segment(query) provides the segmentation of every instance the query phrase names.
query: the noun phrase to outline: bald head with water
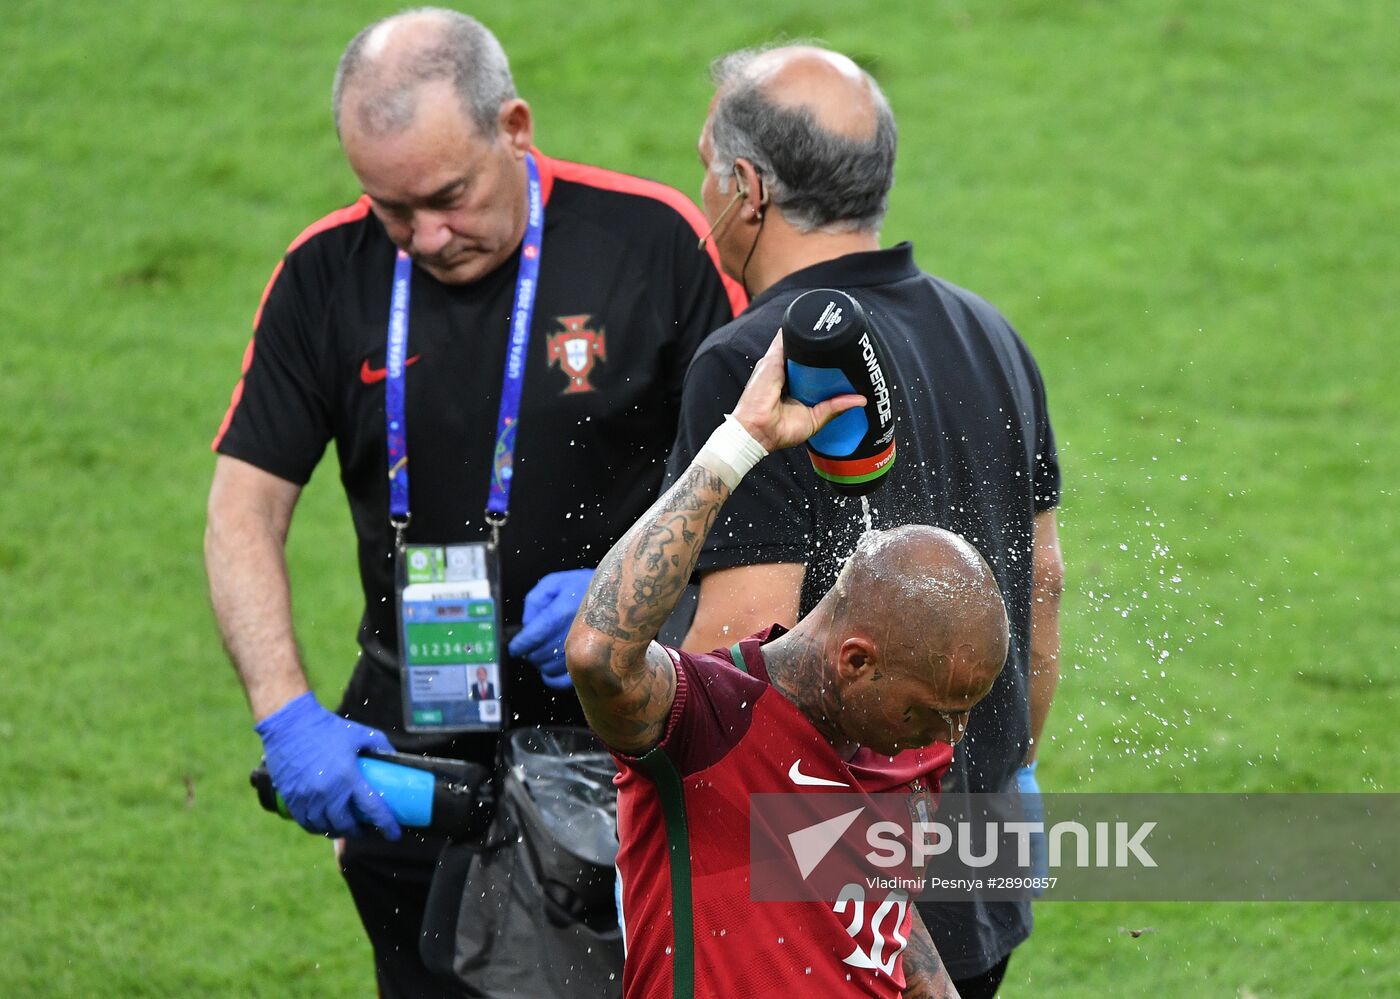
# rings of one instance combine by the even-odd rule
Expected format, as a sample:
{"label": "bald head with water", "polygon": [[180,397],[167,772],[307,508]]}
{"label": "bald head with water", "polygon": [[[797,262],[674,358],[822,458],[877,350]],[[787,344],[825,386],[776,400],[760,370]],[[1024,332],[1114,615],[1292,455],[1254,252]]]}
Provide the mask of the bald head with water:
{"label": "bald head with water", "polygon": [[[828,738],[891,753],[940,741],[956,742],[966,729],[968,711],[989,692],[1006,659],[1009,643],[1008,620],[1000,591],[989,566],[973,546],[956,534],[931,526],[912,525],[864,534],[832,589],[781,643],[791,639],[790,648],[810,651],[797,671],[808,679],[805,689],[818,695],[813,702]],[[803,682],[788,683],[792,690],[804,689]],[[786,660],[797,667],[798,657]]]}
{"label": "bald head with water", "polygon": [[978,551],[961,536],[936,527],[911,524],[886,530],[865,532],[824,603],[831,602],[833,628],[877,634],[887,656],[910,657],[916,663],[929,657],[955,665],[948,683],[965,691],[978,690],[981,682],[996,676],[1006,656],[1009,629],[1003,601],[992,571]]}

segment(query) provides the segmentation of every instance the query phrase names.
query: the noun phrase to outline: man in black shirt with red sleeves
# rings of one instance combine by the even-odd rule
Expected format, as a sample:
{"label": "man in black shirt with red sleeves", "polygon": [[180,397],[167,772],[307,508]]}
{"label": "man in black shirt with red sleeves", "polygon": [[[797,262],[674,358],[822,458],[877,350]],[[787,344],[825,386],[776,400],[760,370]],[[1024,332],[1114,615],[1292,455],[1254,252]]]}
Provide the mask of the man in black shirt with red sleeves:
{"label": "man in black shirt with red sleeves", "polygon": [[[365,196],[309,227],[292,245],[267,286],[231,405],[218,433],[205,548],[213,605],[228,650],[246,689],[272,777],[296,820],[312,832],[348,838],[341,864],[373,944],[381,995],[454,994],[453,985],[430,974],[417,953],[423,906],[439,843],[403,829],[358,772],[359,751],[390,748],[491,762],[500,726],[584,722],[564,666],[563,639],[594,565],[657,495],[675,426],[684,371],[703,337],[743,308],[744,295],[695,244],[704,219],[686,198],[661,184],[549,158],[534,148],[531,111],[516,95],[501,45],[479,22],[452,12],[420,9],[375,23],[350,42],[336,73],[334,105],[337,132]],[[333,440],[356,534],[365,607],[359,633],[360,657],[337,714],[324,709],[310,691],[293,638],[284,543],[298,495]],[[435,644],[410,684],[401,683],[400,638],[417,607],[452,621],[481,612],[482,641]],[[432,587],[434,557],[464,573],[463,599],[409,599],[415,585]],[[467,695],[482,662],[499,700]]]}
{"label": "man in black shirt with red sleeves", "polygon": [[[992,568],[1006,601],[1012,631],[1006,667],[972,719],[943,784],[944,801],[955,795],[1033,790],[1035,752],[1058,674],[1058,603],[1062,570],[1055,516],[1060,490],[1058,461],[1040,374],[1028,349],[998,312],[980,297],[920,271],[907,244],[881,250],[879,232],[893,178],[896,123],[876,82],[843,55],[815,48],[793,47],[724,56],[713,68],[717,89],[698,147],[706,170],[701,199],[725,268],[755,297],[744,314],[705,341],[687,375],[671,477],[686,469],[717,422],[731,410],[793,299],[811,288],[840,288],[861,303],[878,333],[895,416],[896,459],[871,500],[876,528],[923,523],[956,532],[975,545]],[[720,513],[698,562],[699,602],[685,649],[701,653],[723,647],[775,623],[790,628],[828,590],[864,529],[860,501],[839,496],[815,474],[805,454],[795,449],[775,455],[753,472]],[[1012,949],[1030,933],[1029,903],[975,901],[919,905],[930,935],[964,998],[995,993]]]}

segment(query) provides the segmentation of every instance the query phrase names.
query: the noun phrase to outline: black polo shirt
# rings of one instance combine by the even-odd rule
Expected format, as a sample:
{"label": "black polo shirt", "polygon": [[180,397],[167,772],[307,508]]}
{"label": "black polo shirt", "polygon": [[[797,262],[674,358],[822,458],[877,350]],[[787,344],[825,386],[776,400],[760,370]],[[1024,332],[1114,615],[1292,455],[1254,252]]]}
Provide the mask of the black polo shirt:
{"label": "black polo shirt", "polygon": [[[1059,504],[1059,464],[1040,373],[1028,349],[1003,317],[982,298],[918,270],[909,243],[889,249],[848,255],[795,272],[755,298],[746,312],[705,341],[686,378],[680,426],[669,466],[671,479],[682,472],[737,400],[754,366],[772,341],[788,304],[805,290],[828,287],[847,291],[861,302],[879,333],[896,419],[897,459],[884,484],[869,497],[875,528],[922,522],[960,533],[978,548],[993,569],[1007,605],[1011,635],[1007,664],[987,698],[975,708],[944,785],[945,791],[991,792],[1007,789],[1030,744],[1028,700],[1030,602],[1034,516]],[[806,614],[829,589],[864,528],[860,499],[841,497],[815,475],[803,447],[770,455],[749,473],[722,510],[698,563],[699,572],[748,564],[805,563],[800,613]],[[977,974],[994,964],[1029,932],[1029,912],[1013,907],[974,919],[977,903],[943,906],[935,917],[924,916],[955,978]],[[934,926],[950,910],[960,910],[969,924],[951,939]]]}
{"label": "black polo shirt", "polygon": [[[721,277],[714,259],[695,247],[705,221],[693,204],[665,185],[537,155],[546,207],[540,274],[521,404],[508,523],[502,532],[503,610],[508,632],[519,620],[524,596],[539,578],[552,571],[593,566],[655,498],[674,433],[684,372],[701,340],[744,305],[743,291]],[[306,483],[329,442],[334,441],[358,542],[365,611],[358,636],[363,653],[341,710],[386,731],[403,747],[447,752],[452,747],[402,733],[388,501],[385,417],[385,347],[395,248],[363,199],[311,226],[290,248],[268,286],[232,405],[213,447],[299,485]],[[484,515],[518,261],[518,253],[490,275],[468,285],[444,285],[417,267],[412,274],[405,392],[412,516],[407,541],[449,543],[488,538]],[[574,694],[548,692],[533,665],[511,663],[512,709],[519,723],[584,722]]]}

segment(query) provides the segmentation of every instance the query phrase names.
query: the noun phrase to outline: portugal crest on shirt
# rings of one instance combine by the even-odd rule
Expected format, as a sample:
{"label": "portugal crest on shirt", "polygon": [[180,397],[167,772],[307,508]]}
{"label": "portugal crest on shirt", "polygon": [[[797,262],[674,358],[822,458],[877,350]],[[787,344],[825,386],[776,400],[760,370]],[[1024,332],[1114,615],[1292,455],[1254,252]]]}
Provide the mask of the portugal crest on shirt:
{"label": "portugal crest on shirt", "polygon": [[606,360],[606,345],[604,331],[587,328],[591,315],[559,316],[556,321],[564,327],[564,332],[547,335],[548,361],[551,365],[558,364],[560,368],[569,378],[569,383],[563,394],[579,393],[593,391],[595,387],[589,382],[589,375],[596,360]]}

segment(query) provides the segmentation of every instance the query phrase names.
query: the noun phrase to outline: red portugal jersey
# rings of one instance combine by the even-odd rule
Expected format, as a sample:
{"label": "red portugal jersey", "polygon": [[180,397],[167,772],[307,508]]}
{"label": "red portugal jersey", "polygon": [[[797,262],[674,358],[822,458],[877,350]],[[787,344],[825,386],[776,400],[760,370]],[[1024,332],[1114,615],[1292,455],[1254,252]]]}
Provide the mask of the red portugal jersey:
{"label": "red portugal jersey", "polygon": [[801,711],[770,683],[760,646],[784,632],[775,626],[724,651],[699,656],[668,649],[676,666],[677,682],[674,704],[661,743],[640,757],[617,753],[619,853],[627,952],[624,981],[625,999],[737,999],[794,992],[801,995],[899,997],[903,988],[902,952],[913,920],[907,900],[876,906],[881,899],[785,902],[751,899],[749,797],[757,793],[845,794],[935,790],[952,757],[952,746],[942,743],[889,758],[862,747],[850,761],[843,760]]}

